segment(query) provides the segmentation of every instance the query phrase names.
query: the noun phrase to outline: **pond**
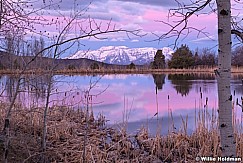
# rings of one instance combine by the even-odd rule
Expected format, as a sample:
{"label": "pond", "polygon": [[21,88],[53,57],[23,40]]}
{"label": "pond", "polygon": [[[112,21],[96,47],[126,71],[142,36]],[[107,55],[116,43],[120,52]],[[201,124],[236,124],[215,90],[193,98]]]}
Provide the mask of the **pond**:
{"label": "pond", "polygon": [[[88,107],[93,110],[95,116],[101,113],[108,119],[107,124],[116,127],[126,127],[127,131],[132,134],[142,127],[148,127],[150,133],[154,134],[159,131],[161,134],[165,134],[169,131],[178,131],[183,129],[183,124],[186,125],[186,132],[191,133],[195,128],[199,119],[202,119],[202,113],[208,116],[203,117],[210,123],[217,115],[218,104],[217,87],[217,83],[213,74],[139,74],[133,75],[129,74],[123,75],[113,75],[81,76],[75,75],[71,76],[67,75],[57,75],[52,78],[52,92],[50,105],[68,105],[72,106],[76,109],[82,109],[86,108],[88,99]],[[26,107],[44,106],[48,79],[44,74],[39,76],[27,76],[22,79],[24,84],[21,87],[20,95],[18,97],[18,102],[23,103]],[[243,93],[242,76],[234,75],[231,81],[233,100],[233,106],[236,117],[240,122],[242,112],[239,106],[235,105],[236,99],[240,100]],[[8,100],[13,91],[12,86],[18,80],[11,76],[1,76],[0,80],[2,96],[1,94],[1,100]],[[88,94],[89,98],[85,98]]]}

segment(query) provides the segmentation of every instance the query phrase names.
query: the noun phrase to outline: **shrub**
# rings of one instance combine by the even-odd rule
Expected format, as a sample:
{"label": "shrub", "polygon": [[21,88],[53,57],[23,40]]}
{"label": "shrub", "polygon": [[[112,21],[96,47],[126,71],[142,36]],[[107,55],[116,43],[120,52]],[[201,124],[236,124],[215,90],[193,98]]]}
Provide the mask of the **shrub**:
{"label": "shrub", "polygon": [[73,70],[77,68],[73,65],[68,65],[68,69],[71,70]]}
{"label": "shrub", "polygon": [[18,61],[17,60],[16,58],[13,63],[13,68],[16,69],[20,69],[20,65]]}
{"label": "shrub", "polygon": [[127,69],[136,69],[136,65],[132,62],[128,65],[127,64]]}
{"label": "shrub", "polygon": [[90,69],[94,70],[95,69],[99,69],[99,67],[98,63],[94,63],[96,62],[92,63],[90,66]]}
{"label": "shrub", "polygon": [[4,65],[0,62],[0,70],[5,69]]}

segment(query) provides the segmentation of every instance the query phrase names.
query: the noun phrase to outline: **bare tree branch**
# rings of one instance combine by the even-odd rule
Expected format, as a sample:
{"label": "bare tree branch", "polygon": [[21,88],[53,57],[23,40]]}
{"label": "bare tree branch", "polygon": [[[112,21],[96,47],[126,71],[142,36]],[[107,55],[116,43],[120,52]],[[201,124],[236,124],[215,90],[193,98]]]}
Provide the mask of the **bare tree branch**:
{"label": "bare tree branch", "polygon": [[[190,2],[192,3],[187,5],[182,2],[179,2],[178,0],[174,0],[177,2],[178,8],[172,9],[169,10],[168,16],[168,20],[174,18],[178,20],[174,20],[172,24],[168,22],[162,21],[158,21],[156,22],[160,22],[170,27],[170,30],[162,35],[158,37],[159,38],[152,41],[154,41],[158,40],[158,41],[169,38],[175,38],[174,45],[174,47],[176,47],[178,43],[178,41],[181,37],[182,35],[186,36],[192,31],[197,31],[198,35],[202,34],[209,38],[210,38],[207,32],[203,31],[204,27],[203,29],[198,29],[189,25],[188,23],[190,18],[194,15],[198,16],[202,10],[208,6],[212,6],[211,4],[213,0],[208,0],[194,1],[196,2],[192,1]],[[157,35],[153,34],[156,36],[159,36]]]}
{"label": "bare tree branch", "polygon": [[243,42],[243,32],[241,32],[237,30],[233,30],[235,29],[231,30],[231,34],[235,34],[237,36],[241,39],[241,42]]}

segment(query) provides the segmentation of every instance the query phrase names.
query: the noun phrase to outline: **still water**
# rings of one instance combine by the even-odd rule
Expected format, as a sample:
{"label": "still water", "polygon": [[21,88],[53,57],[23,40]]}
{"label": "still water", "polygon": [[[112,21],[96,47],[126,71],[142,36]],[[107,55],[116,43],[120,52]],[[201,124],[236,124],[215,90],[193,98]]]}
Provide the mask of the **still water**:
{"label": "still water", "polygon": [[[160,134],[166,134],[170,128],[172,123],[175,131],[182,129],[182,121],[187,121],[187,133],[194,131],[198,112],[202,109],[207,109],[209,115],[217,111],[218,100],[217,89],[217,83],[213,74],[158,74],[154,75],[148,74],[144,75],[113,75],[91,76],[79,76],[57,75],[52,78],[53,83],[52,86],[51,105],[67,105],[74,106],[75,109],[84,109],[87,105],[86,97],[89,93],[89,108],[92,108],[95,116],[101,113],[109,120],[106,124],[121,128],[123,122],[127,122],[126,128],[130,134],[135,133],[141,126],[148,127],[150,133],[154,135],[159,128]],[[23,79],[23,83],[18,100],[28,107],[43,106],[45,101],[48,78],[42,75],[40,76],[29,76]],[[13,91],[10,87],[18,80],[10,76],[1,76],[0,80],[1,88],[1,100],[8,100],[10,95]],[[233,99],[234,102],[243,95],[242,76],[232,76],[231,84]],[[238,118],[240,119],[242,112],[239,106],[234,106]]]}

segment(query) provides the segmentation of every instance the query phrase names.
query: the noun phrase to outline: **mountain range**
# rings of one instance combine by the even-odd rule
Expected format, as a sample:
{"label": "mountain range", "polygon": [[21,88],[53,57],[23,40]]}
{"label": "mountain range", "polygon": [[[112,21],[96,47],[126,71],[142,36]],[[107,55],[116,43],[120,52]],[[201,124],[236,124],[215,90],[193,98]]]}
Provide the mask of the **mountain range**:
{"label": "mountain range", "polygon": [[[154,58],[154,57],[158,49],[150,47],[138,48],[129,48],[125,46],[104,46],[99,49],[95,50],[91,50],[87,51],[81,50],[70,56],[65,59],[74,59],[85,58],[93,60],[110,64],[126,65],[131,63],[132,61],[134,64],[141,65],[148,64],[155,59]],[[161,52],[165,55],[165,59],[167,60],[171,59],[173,51],[170,47],[164,47],[160,49],[163,51]]]}

